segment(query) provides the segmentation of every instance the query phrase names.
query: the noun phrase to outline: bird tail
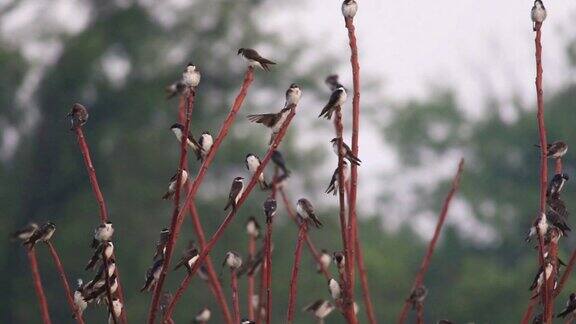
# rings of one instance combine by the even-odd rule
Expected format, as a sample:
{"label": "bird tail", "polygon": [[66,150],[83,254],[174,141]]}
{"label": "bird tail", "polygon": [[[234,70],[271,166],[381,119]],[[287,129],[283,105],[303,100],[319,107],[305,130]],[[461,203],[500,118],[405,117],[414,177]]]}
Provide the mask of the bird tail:
{"label": "bird tail", "polygon": [[172,193],[169,191],[167,191],[162,197],[163,200],[168,200],[172,198],[170,197],[172,197],[174,193]]}
{"label": "bird tail", "polygon": [[324,225],[315,217],[313,217],[311,218],[316,228],[320,228]]}
{"label": "bird tail", "polygon": [[232,202],[230,199],[224,208],[224,211],[226,211],[231,207],[233,208]]}
{"label": "bird tail", "polygon": [[361,164],[361,160],[357,157],[350,153],[348,156],[349,161],[354,164],[358,166],[362,165]]}
{"label": "bird tail", "polygon": [[92,241],[91,246],[92,249],[96,249],[98,246],[100,242],[94,238]]}
{"label": "bird tail", "polygon": [[329,107],[327,106],[323,108],[323,109],[318,117],[319,118],[323,117],[329,120],[331,120],[332,116],[332,109]]}
{"label": "bird tail", "polygon": [[258,182],[261,190],[264,191],[268,190],[270,188],[270,184],[269,184],[265,181],[263,180]]}
{"label": "bird tail", "polygon": [[567,316],[570,312],[570,311],[571,310],[567,309],[562,312],[556,315],[558,316],[555,317],[559,318],[563,318]]}

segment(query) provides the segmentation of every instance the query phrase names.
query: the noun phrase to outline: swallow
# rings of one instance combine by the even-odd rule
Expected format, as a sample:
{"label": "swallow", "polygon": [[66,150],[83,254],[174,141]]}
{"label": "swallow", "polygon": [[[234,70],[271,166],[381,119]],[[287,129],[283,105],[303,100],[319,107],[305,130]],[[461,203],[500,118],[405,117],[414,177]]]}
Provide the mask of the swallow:
{"label": "swallow", "polygon": [[[246,168],[254,175],[258,171],[256,170],[260,167],[261,163],[260,159],[255,155],[251,153],[246,156],[245,161]],[[263,172],[261,172],[258,176],[258,180],[257,180],[261,190],[266,190],[269,188],[269,184],[265,181]]]}
{"label": "swallow", "polygon": [[421,305],[424,301],[427,296],[428,292],[426,288],[422,285],[420,286],[415,288],[411,293],[408,299],[408,300],[412,305],[412,309],[416,309],[417,305]]}
{"label": "swallow", "polygon": [[288,89],[287,89],[285,97],[286,97],[285,105],[284,107],[286,108],[292,105],[297,106],[301,98],[302,92],[300,88],[296,83],[292,83]]}
{"label": "swallow", "polygon": [[87,284],[85,288],[88,289],[92,289],[92,288],[98,281],[103,280],[107,277],[109,278],[113,276],[115,272],[116,268],[115,262],[113,258],[107,261],[108,265],[107,267],[103,262],[101,265],[98,271],[92,280]]}
{"label": "swallow", "polygon": [[353,18],[356,14],[358,9],[358,5],[356,1],[354,0],[344,0],[341,7],[342,13],[345,18]]}
{"label": "swallow", "polygon": [[192,267],[198,258],[199,257],[198,250],[193,243],[191,243],[189,248],[185,251],[183,255],[178,262],[174,269],[175,270],[183,266],[185,266],[188,270],[190,272]]}
{"label": "swallow", "polygon": [[155,261],[159,259],[163,259],[166,251],[166,247],[170,236],[170,230],[167,228],[163,228],[160,233],[160,237],[156,245],[155,252],[153,259]]}
{"label": "swallow", "polygon": [[556,173],[548,185],[546,197],[558,196],[560,194],[564,187],[565,183],[569,180],[569,176],[565,173],[557,174]]}
{"label": "swallow", "polygon": [[194,64],[190,63],[188,63],[182,75],[182,82],[185,86],[195,88],[193,87],[197,87],[200,81],[201,77],[200,71]]}
{"label": "swallow", "polygon": [[25,241],[29,239],[38,229],[38,225],[36,223],[32,222],[21,228],[12,233],[11,234],[11,240],[18,240]]}
{"label": "swallow", "polygon": [[324,117],[329,120],[331,119],[333,113],[342,106],[345,102],[347,98],[347,94],[345,88],[339,84],[332,92],[328,102],[324,107],[318,117]]}
{"label": "swallow", "polygon": [[203,162],[205,160],[212,146],[214,141],[212,136],[208,131],[204,131],[200,137],[199,138],[198,143],[200,147],[200,158]]}
{"label": "swallow", "polygon": [[[168,191],[163,195],[162,199],[167,200],[172,199],[176,191],[176,186],[177,184],[178,172],[171,177],[168,188]],[[181,175],[181,184],[180,188],[182,188],[185,184],[187,180],[188,176],[188,172],[186,170],[182,170]]]}
{"label": "swallow", "polygon": [[567,301],[565,309],[557,315],[557,318],[563,318],[570,314],[571,313],[575,313],[576,309],[576,293],[571,293],[569,297],[569,300]]}
{"label": "swallow", "polygon": [[[75,306],[78,312],[78,315],[81,316],[87,307],[88,306],[87,302],[83,299],[82,293],[84,288],[83,281],[82,279],[78,279],[77,282],[77,287],[75,291],[74,292],[73,298]],[[76,314],[73,314],[73,318],[76,318]]]}
{"label": "swallow", "polygon": [[[97,283],[92,285],[93,289],[84,289],[84,300],[87,302],[91,302],[97,300],[99,300],[101,296],[105,295],[107,290],[106,284],[106,280],[102,277]],[[110,287],[111,294],[115,293],[118,287],[118,283],[117,278],[115,273],[109,279],[108,283]]]}
{"label": "swallow", "polygon": [[[270,197],[264,202],[263,206],[264,212],[266,216],[266,221],[267,223],[271,223],[274,216],[275,216],[277,209],[277,203],[275,199],[271,197]],[[312,212],[313,214],[313,209]]]}
{"label": "swallow", "polygon": [[[565,142],[561,141],[557,141],[547,144],[547,157],[557,159],[562,157],[566,154],[568,149],[568,145]],[[536,147],[540,147],[540,145],[535,145]]]}
{"label": "swallow", "polygon": [[237,55],[241,55],[248,63],[250,67],[258,67],[266,71],[270,71],[270,65],[275,65],[276,63],[272,61],[262,57],[258,52],[253,49],[247,48],[240,48],[237,53]]}
{"label": "swallow", "polygon": [[239,269],[242,265],[242,259],[238,253],[234,251],[228,251],[225,256],[224,263],[223,261],[222,267],[227,266],[232,269]]}
{"label": "swallow", "polygon": [[540,266],[538,271],[531,285],[529,290],[534,292],[536,294],[531,297],[531,300],[537,296],[538,296],[540,290],[544,282],[544,273],[545,275],[545,280],[548,280],[552,274],[553,268],[553,266],[549,259],[545,259],[545,272],[543,266]]}
{"label": "swallow", "polygon": [[331,74],[333,75],[329,75],[325,80],[325,83],[331,91],[333,91],[337,89],[340,84],[339,81],[339,76],[336,74]]}
{"label": "swallow", "polygon": [[197,313],[194,319],[194,322],[197,323],[202,323],[202,324],[206,323],[210,320],[211,316],[211,312],[209,308],[206,307],[201,310],[201,311]]}
{"label": "swallow", "polygon": [[186,87],[184,83],[180,80],[177,81],[165,87],[166,99],[167,100],[171,99],[177,95],[181,95],[184,91]]}
{"label": "swallow", "polygon": [[319,299],[307,306],[302,310],[306,312],[310,312],[318,319],[323,319],[329,315],[335,308],[335,306],[330,303],[330,302],[326,300]]}
{"label": "swallow", "polygon": [[233,181],[229,194],[228,200],[227,204],[224,209],[225,211],[227,210],[231,207],[233,212],[237,211],[236,210],[237,204],[244,190],[243,177],[236,177]]}
{"label": "swallow", "polygon": [[542,213],[541,214],[536,220],[535,220],[533,224],[530,228],[528,233],[525,239],[526,242],[530,242],[532,237],[533,237],[538,233],[544,237],[548,231],[548,223],[546,214]]}
{"label": "swallow", "polygon": [[[338,191],[337,189],[339,188],[338,182],[339,174],[339,167],[337,167],[334,172],[331,179],[330,183],[325,192],[327,194],[331,194],[336,195]],[[343,161],[344,179],[344,185],[348,182],[350,174],[348,165],[346,161]]]}
{"label": "swallow", "polygon": [[333,259],[339,271],[340,272],[342,272],[344,270],[345,264],[345,257],[343,253],[339,251],[335,251],[337,252],[333,252]]}
{"label": "swallow", "polygon": [[265,251],[264,247],[261,247],[256,253],[253,257],[249,258],[247,262],[243,262],[242,266],[238,269],[237,273],[239,277],[245,274],[249,276],[253,276],[255,273],[259,271],[263,263],[263,262],[265,255]]}
{"label": "swallow", "polygon": [[29,237],[24,243],[25,247],[26,245],[31,251],[37,243],[40,242],[46,242],[50,240],[54,233],[56,229],[55,223],[48,222],[44,224]]}
{"label": "swallow", "polygon": [[331,296],[334,300],[339,300],[341,296],[341,292],[342,292],[340,285],[336,279],[331,278],[328,282],[329,291]]}
{"label": "swallow", "polygon": [[114,250],[114,246],[112,242],[110,241],[103,241],[94,252],[91,258],[85,268],[85,270],[89,270],[93,268],[97,264],[99,260],[101,260],[103,256],[107,259],[109,259],[112,257]]}
{"label": "swallow", "polygon": [[279,132],[291,111],[293,106],[289,106],[276,113],[252,114],[247,116],[249,121],[261,124],[271,129],[272,133],[269,143],[270,146],[273,143],[274,139]]}
{"label": "swallow", "polygon": [[297,203],[297,215],[300,220],[308,224],[311,223],[317,228],[323,227],[321,222],[320,222],[315,214],[314,209],[310,201],[304,198],[300,198]]}
{"label": "swallow", "polygon": [[531,10],[531,17],[533,24],[533,31],[537,31],[538,27],[538,25],[541,25],[544,21],[546,19],[547,13],[542,1],[540,0],[535,0],[533,6]]}
{"label": "swallow", "polygon": [[208,272],[206,267],[203,263],[198,269],[197,273],[199,278],[204,281],[208,281],[209,279]]}
{"label": "swallow", "polygon": [[561,230],[563,235],[567,237],[567,232],[571,231],[571,229],[567,222],[567,218],[569,214],[563,201],[559,197],[554,199],[549,199],[547,203],[547,218],[550,223],[554,226]]}
{"label": "swallow", "polygon": [[322,273],[324,269],[328,269],[332,261],[332,257],[328,252],[327,250],[323,249],[322,248],[317,265],[317,273]]}
{"label": "swallow", "polygon": [[259,238],[260,234],[260,226],[257,221],[255,217],[251,216],[248,220],[246,224],[246,231],[249,236],[255,239]]}
{"label": "swallow", "polygon": [[91,248],[95,249],[96,248],[101,244],[99,243],[106,241],[110,241],[114,232],[114,229],[111,221],[107,221],[107,222],[102,224],[97,227],[94,231],[93,239],[91,244]]}
{"label": "swallow", "polygon": [[112,324],[115,323],[114,319],[115,318],[119,318],[122,312],[123,306],[122,302],[117,298],[114,298],[112,301],[112,311],[114,315],[114,317],[113,319],[112,314],[109,314],[108,324]]}
{"label": "swallow", "polygon": [[290,172],[286,166],[286,163],[282,155],[278,150],[274,150],[271,157],[272,162],[280,169],[282,170],[283,175],[289,176]]}
{"label": "swallow", "polygon": [[[360,166],[361,162],[361,160],[353,154],[351,149],[350,148],[346,143],[342,141],[342,152],[343,158],[347,159],[350,163]],[[342,140],[339,138],[333,138],[330,142],[332,143],[333,149],[333,150],[336,154],[338,157],[338,153],[339,143]]]}
{"label": "swallow", "polygon": [[240,323],[241,324],[256,324],[256,322],[250,320],[245,318],[243,318]]}
{"label": "swallow", "polygon": [[71,125],[70,131],[71,130],[73,130],[84,125],[85,125],[88,120],[89,116],[89,114],[86,108],[82,105],[78,103],[75,103],[72,108],[70,112],[65,116],[70,119]]}
{"label": "swallow", "polygon": [[155,261],[151,268],[148,269],[146,275],[146,280],[144,285],[140,290],[140,292],[149,291],[151,291],[156,284],[163,268],[164,259],[160,259],[160,260]]}
{"label": "swallow", "polygon": [[[202,159],[201,158],[201,148],[198,142],[194,139],[193,135],[189,132],[187,138],[186,142],[187,144],[195,154],[198,160]],[[184,130],[184,126],[182,124],[178,123],[174,123],[170,128],[175,135],[177,139],[181,144],[182,141],[183,134]]]}

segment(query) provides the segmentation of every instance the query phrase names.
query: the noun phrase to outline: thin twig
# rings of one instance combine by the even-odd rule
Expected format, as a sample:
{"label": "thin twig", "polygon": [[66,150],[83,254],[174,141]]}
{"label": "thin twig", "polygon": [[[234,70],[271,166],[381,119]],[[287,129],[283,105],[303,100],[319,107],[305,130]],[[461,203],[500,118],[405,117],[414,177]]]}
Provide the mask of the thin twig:
{"label": "thin twig", "polygon": [[417,303],[416,307],[417,317],[416,323],[419,324],[424,324],[424,307],[423,303]]}
{"label": "thin twig", "polygon": [[47,301],[42,284],[37,262],[36,256],[34,247],[31,249],[27,249],[27,254],[30,265],[32,275],[35,289],[38,299],[41,313],[41,317],[44,324],[51,324],[48,306]]}
{"label": "thin twig", "polygon": [[[254,290],[255,282],[254,273],[250,274],[250,272],[247,276],[248,283],[247,292],[247,296],[248,318],[254,321],[255,319],[254,308],[252,302],[254,294]],[[249,260],[254,260],[255,255],[256,251],[256,240],[251,234],[249,237],[248,246]]]}
{"label": "thin twig", "polygon": [[297,290],[298,274],[302,251],[303,243],[307,230],[306,222],[302,222],[299,228],[295,251],[294,256],[294,260],[291,273],[290,284],[289,300],[287,314],[287,322],[292,323],[294,318],[294,314],[296,302]]}
{"label": "thin twig", "polygon": [[59,256],[54,246],[51,241],[46,242],[56,267],[64,288],[67,301],[73,313],[77,323],[84,323],[83,319],[79,311],[74,302],[69,284],[62,264]]}
{"label": "thin twig", "polygon": [[536,305],[538,301],[538,299],[536,298],[530,300],[527,308],[522,318],[521,324],[527,324],[531,322],[533,310]]}
{"label": "thin twig", "polygon": [[239,300],[238,287],[238,281],[237,272],[235,268],[231,269],[231,280],[232,296],[232,300],[234,312],[233,311],[234,317],[234,323],[240,323],[240,317],[241,319],[240,312]]}
{"label": "thin twig", "polygon": [[[459,187],[464,165],[464,159],[460,159],[457,172],[452,182],[452,186],[445,199],[437,223],[434,234],[429,244],[418,273],[415,278],[411,291],[422,285],[426,273],[429,267],[430,263],[437,241],[439,237],[449,209],[451,201]],[[410,301],[407,297],[399,317],[398,322],[400,324],[404,323],[407,315],[410,303]]]}
{"label": "thin twig", "polygon": [[266,323],[271,324],[272,295],[272,289],[271,285],[272,283],[271,279],[272,259],[271,255],[272,253],[272,219],[268,219],[266,223],[265,249],[266,275],[265,285],[266,301]]}

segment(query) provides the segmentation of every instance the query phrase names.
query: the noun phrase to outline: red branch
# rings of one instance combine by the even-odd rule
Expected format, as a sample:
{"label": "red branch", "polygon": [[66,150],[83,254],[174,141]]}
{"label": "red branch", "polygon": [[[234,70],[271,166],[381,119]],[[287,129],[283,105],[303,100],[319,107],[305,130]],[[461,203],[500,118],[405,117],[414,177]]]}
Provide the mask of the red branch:
{"label": "red branch", "polygon": [[266,281],[265,279],[266,307],[266,323],[269,324],[271,323],[272,295],[272,287],[271,289],[272,280],[271,282],[272,256],[271,258],[272,250],[271,244],[272,238],[272,219],[266,221],[265,253],[265,261],[266,265],[265,270],[266,276],[265,274]]}
{"label": "red branch", "polygon": [[[453,197],[459,187],[461,177],[464,165],[464,159],[460,159],[457,172],[452,182],[452,186],[444,201],[442,208],[435,230],[434,234],[429,244],[425,255],[412,287],[412,291],[422,285],[426,273],[429,267],[432,256],[443,225],[447,216],[450,204]],[[410,301],[407,297],[398,320],[398,324],[404,323],[410,306]]]}
{"label": "red branch", "polygon": [[33,279],[35,289],[39,302],[42,320],[44,324],[51,324],[47,301],[43,288],[39,271],[34,247],[31,249],[27,249],[27,254],[29,261]]}
{"label": "red branch", "polygon": [[369,287],[367,275],[363,256],[363,252],[361,248],[360,241],[357,232],[357,225],[354,226],[355,234],[354,241],[356,253],[355,252],[356,261],[358,265],[358,271],[362,288],[363,297],[367,315],[369,323],[373,324],[377,323],[374,312]]}
{"label": "red branch", "polygon": [[232,299],[234,311],[234,323],[240,323],[240,317],[241,319],[240,312],[239,300],[238,289],[238,279],[236,269],[231,269],[231,281],[232,295]]}
{"label": "red branch", "polygon": [[521,324],[527,324],[531,322],[533,310],[538,301],[538,299],[536,298],[529,300],[529,304],[524,314],[522,319]]}
{"label": "red branch", "polygon": [[[166,316],[170,317],[174,310],[176,304],[188,286],[192,277],[197,271],[199,267],[204,261],[207,256],[220,238],[225,230],[236,215],[236,211],[241,207],[256,184],[258,179],[257,175],[261,173],[271,158],[273,151],[276,149],[286,133],[288,127],[295,114],[295,104],[274,140],[268,151],[262,160],[260,165],[254,174],[246,187],[237,204],[237,208],[229,213],[200,253],[198,259],[187,276],[183,280],[166,311]],[[190,202],[188,200],[193,198],[195,192],[189,192],[185,206],[187,206]],[[214,152],[214,146],[208,155],[207,159],[204,163],[203,166]],[[253,69],[249,69],[249,74],[251,75]],[[230,125],[224,127],[230,128]],[[198,180],[200,176],[200,174],[197,179]]]}
{"label": "red branch", "polygon": [[307,227],[305,221],[299,226],[298,237],[294,254],[294,261],[291,274],[289,299],[287,315],[287,322],[292,323],[294,318],[295,304],[297,292],[297,285],[299,268],[301,257],[304,238],[306,237]]}
{"label": "red branch", "polygon": [[[247,278],[248,282],[247,295],[248,318],[251,320],[255,320],[254,312],[254,308],[252,302],[254,294],[254,290],[255,282],[254,274],[248,274]],[[252,260],[254,259],[256,251],[256,239],[250,235],[248,245],[249,259]]]}
{"label": "red branch", "polygon": [[416,305],[417,319],[416,323],[419,324],[424,324],[424,307],[423,303],[419,303]]}
{"label": "red branch", "polygon": [[73,313],[77,323],[84,323],[83,319],[78,310],[75,304],[71,293],[71,289],[68,282],[64,269],[59,256],[55,248],[52,243],[53,242],[48,241],[47,244],[52,257],[57,269],[57,271],[63,284],[67,301]]}

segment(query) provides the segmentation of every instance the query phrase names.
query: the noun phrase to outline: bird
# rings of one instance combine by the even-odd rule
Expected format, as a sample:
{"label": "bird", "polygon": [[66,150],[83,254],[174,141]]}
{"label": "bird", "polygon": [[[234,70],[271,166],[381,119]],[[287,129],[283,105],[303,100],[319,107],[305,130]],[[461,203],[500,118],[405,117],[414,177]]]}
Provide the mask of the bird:
{"label": "bird", "polygon": [[339,271],[343,271],[345,266],[345,257],[343,253],[339,251],[335,251],[334,253],[333,251],[333,259]]}
{"label": "bird", "polygon": [[345,18],[353,18],[356,14],[358,9],[358,5],[356,1],[354,0],[344,0],[341,7],[342,13]]}
{"label": "bird", "polygon": [[241,320],[240,324],[256,324],[256,322],[250,320],[245,318],[241,319]]}
{"label": "bird", "polygon": [[328,282],[329,291],[331,296],[334,300],[339,300],[341,296],[341,292],[342,292],[340,285],[337,280],[334,279],[334,278],[330,278]]}
{"label": "bird", "polygon": [[[339,167],[337,167],[334,172],[331,179],[330,183],[325,192],[327,194],[331,194],[336,195],[338,191],[337,188],[339,188],[338,180],[339,178]],[[344,183],[345,185],[348,181],[350,176],[349,170],[350,172],[348,165],[346,161],[343,161],[343,167],[344,173],[343,171],[344,177]]]}
{"label": "bird", "polygon": [[224,209],[225,211],[229,209],[231,207],[233,212],[237,212],[236,211],[237,204],[244,190],[243,177],[236,177],[233,181],[229,194],[228,201]]}
{"label": "bird", "polygon": [[234,251],[228,251],[225,256],[224,263],[223,261],[222,267],[227,266],[232,269],[239,269],[242,265],[242,259],[238,253]]}
{"label": "bird", "polygon": [[194,322],[197,323],[202,323],[202,324],[206,323],[210,320],[211,316],[211,311],[209,308],[205,307],[199,312],[198,312],[194,318]]}
{"label": "bird", "polygon": [[528,233],[525,239],[526,242],[530,242],[532,237],[533,237],[538,233],[542,236],[544,237],[548,231],[548,222],[547,217],[545,213],[541,213],[539,217],[537,217],[530,228]]}
{"label": "bird", "polygon": [[[259,157],[251,153],[246,156],[245,161],[246,168],[247,168],[254,176],[261,164]],[[267,190],[269,187],[269,185],[265,180],[263,172],[260,172],[257,179],[259,185],[261,190]]]}
{"label": "bird", "polygon": [[37,243],[40,242],[46,242],[50,240],[54,233],[56,229],[55,223],[49,222],[44,224],[29,237],[24,243],[31,251]]}
{"label": "bird", "polygon": [[322,249],[319,258],[317,265],[317,271],[318,273],[322,273],[323,271],[328,269],[332,261],[332,257],[328,252],[326,249]]}
{"label": "bird", "polygon": [[200,150],[200,158],[203,162],[205,160],[212,146],[214,141],[212,136],[208,131],[204,131],[198,140],[198,143],[201,149]]}
{"label": "bird", "polygon": [[108,221],[104,223],[99,225],[94,231],[93,239],[91,244],[91,248],[96,249],[99,245],[102,242],[106,241],[110,241],[114,232],[114,230],[113,225],[111,221]]}
{"label": "bird", "polygon": [[408,299],[408,300],[412,305],[412,309],[416,309],[417,305],[422,304],[427,296],[428,292],[428,291],[425,286],[421,285],[412,290],[412,291]]}
{"label": "bird", "polygon": [[300,88],[296,83],[292,83],[288,89],[287,88],[286,95],[285,108],[289,107],[291,105],[298,105],[299,102],[301,98],[302,92]]}
{"label": "bird", "polygon": [[330,314],[335,308],[333,304],[326,300],[320,299],[317,300],[303,309],[303,311],[310,312],[318,319],[322,320]]}
{"label": "bird", "polygon": [[73,315],[74,319],[77,315],[81,316],[85,310],[87,308],[88,304],[84,299],[82,295],[83,290],[84,288],[82,279],[77,279],[77,287],[73,295],[73,300],[78,313]]}
{"label": "bird", "polygon": [[566,236],[567,232],[571,231],[571,229],[567,222],[568,212],[564,203],[560,198],[551,198],[553,199],[548,199],[547,204],[547,218],[550,223],[554,226],[561,230],[563,235]]}
{"label": "bird", "polygon": [[113,276],[116,270],[116,267],[114,259],[110,259],[109,261],[108,259],[107,266],[103,262],[101,265],[99,269],[94,277],[86,286],[87,289],[91,289],[94,285],[96,283],[101,280],[105,280],[106,276],[107,277],[109,278]]}
{"label": "bird", "polygon": [[[561,141],[554,141],[556,142],[548,143],[547,146],[547,157],[557,159],[562,157],[566,154],[568,149],[568,145],[565,142]],[[540,147],[540,145],[535,145],[536,147]]]}
{"label": "bird", "polygon": [[112,324],[115,323],[114,318],[119,318],[122,312],[123,306],[122,302],[117,298],[114,298],[112,301],[112,310],[114,317],[113,319],[112,314],[109,314],[108,324]]}
{"label": "bird", "polygon": [[538,271],[531,285],[529,290],[535,292],[535,294],[531,297],[532,299],[538,296],[540,290],[544,282],[544,273],[545,275],[545,280],[548,280],[552,274],[553,268],[552,262],[551,262],[549,258],[545,259],[545,271],[543,266],[540,266]]}
{"label": "bird", "polygon": [[195,245],[194,243],[190,243],[188,248],[178,262],[175,267],[174,270],[176,270],[183,266],[185,266],[190,273],[192,268],[192,267],[198,258],[199,257],[198,250]]}
{"label": "bird", "polygon": [[533,6],[531,10],[531,17],[533,24],[533,29],[535,32],[539,28],[538,25],[542,24],[546,18],[547,15],[546,10],[541,0],[535,0]]}
{"label": "bird", "polygon": [[[92,285],[92,289],[84,289],[84,300],[87,302],[91,302],[95,300],[99,300],[101,296],[107,293],[107,287],[105,278],[100,278],[97,283]],[[118,283],[116,274],[113,274],[108,280],[109,289],[111,294],[115,293],[118,287]]]}
{"label": "bird", "polygon": [[282,170],[283,175],[288,176],[289,176],[290,172],[286,166],[286,162],[283,157],[283,156],[280,151],[276,150],[275,149],[272,153],[271,158],[272,162],[281,170]]}
{"label": "bird", "polygon": [[567,181],[569,180],[569,176],[565,173],[559,173],[554,175],[548,186],[546,196],[549,197],[557,195],[559,195],[563,189],[566,182]]}
{"label": "bird", "polygon": [[178,95],[183,93],[186,87],[186,85],[181,81],[183,80],[178,80],[169,85],[165,87],[166,98],[167,100],[172,98]]}
{"label": "bird", "polygon": [[65,117],[70,118],[71,126],[70,130],[74,130],[79,127],[85,125],[88,120],[89,116],[89,114],[86,107],[78,103],[75,103],[72,108],[70,112]]}
{"label": "bird", "polygon": [[339,77],[337,74],[333,74],[326,77],[325,82],[325,84],[329,87],[330,91],[334,91],[340,85],[339,81]]}
{"label": "bird", "polygon": [[266,71],[270,71],[270,65],[275,65],[276,63],[272,61],[262,57],[258,52],[253,49],[249,48],[240,48],[237,53],[237,55],[241,55],[248,63],[250,67],[258,67]]}
{"label": "bird", "polygon": [[38,225],[36,223],[32,222],[30,223],[29,223],[25,226],[11,233],[11,239],[14,240],[18,240],[25,241],[29,239],[38,229]]}
{"label": "bird", "polygon": [[103,241],[94,252],[93,255],[89,261],[85,268],[85,270],[89,270],[93,268],[97,263],[100,260],[104,257],[107,259],[111,258],[114,250],[114,246],[112,242],[110,241]]}
{"label": "bird", "polygon": [[170,235],[170,229],[166,228],[163,228],[160,233],[160,237],[156,245],[155,252],[153,259],[155,261],[159,259],[163,259],[165,254],[166,248]]}
{"label": "bird", "polygon": [[173,297],[172,293],[168,292],[165,292],[161,295],[159,304],[159,308],[163,316],[165,313],[168,307],[171,302]]}
{"label": "bird", "polygon": [[275,216],[277,209],[277,203],[275,199],[271,197],[268,197],[264,203],[263,206],[264,212],[266,216],[266,221],[267,223],[271,223],[274,216]]}
{"label": "bird", "polygon": [[[178,172],[172,176],[169,183],[168,190],[162,197],[162,199],[167,200],[172,199],[176,191],[177,180],[178,176]],[[185,184],[187,180],[188,176],[188,172],[187,171],[183,169],[181,172],[181,183],[180,188],[182,188]]]}
{"label": "bird", "polygon": [[[194,138],[193,136],[189,131],[186,142],[187,144],[195,154],[198,160],[202,159],[201,158],[201,149],[199,144]],[[182,142],[182,138],[184,131],[184,127],[182,124],[178,123],[173,123],[170,128],[175,135],[177,139],[180,143]]]}
{"label": "bird", "polygon": [[297,215],[300,220],[308,224],[311,223],[317,228],[323,227],[321,222],[320,222],[315,214],[314,209],[310,201],[306,198],[302,198],[297,201]]}
{"label": "bird", "polygon": [[271,129],[272,131],[271,137],[269,143],[270,146],[273,142],[276,136],[279,132],[286,119],[291,111],[293,106],[288,106],[290,107],[283,108],[280,112],[276,113],[254,114],[248,115],[247,117],[249,121],[261,124]]}
{"label": "bird", "polygon": [[246,231],[249,236],[255,239],[259,238],[260,234],[260,226],[254,216],[251,216],[246,223]]}
{"label": "bird", "polygon": [[339,138],[333,138],[330,142],[332,143],[333,149],[333,150],[338,157],[339,153],[338,155],[339,147],[339,143],[342,142],[342,150],[341,155],[342,153],[343,158],[347,159],[349,162],[355,165],[360,166],[361,162],[361,160],[352,153],[352,151],[348,145]]}
{"label": "bird", "polygon": [[190,63],[188,63],[182,75],[182,82],[185,86],[190,87],[197,87],[200,81],[201,77],[200,71],[194,64]]}
{"label": "bird", "polygon": [[345,89],[343,85],[338,84],[334,90],[333,90],[328,102],[324,107],[318,117],[324,117],[329,120],[332,118],[332,114],[339,108],[344,104],[347,98],[347,94]]}
{"label": "bird", "polygon": [[569,300],[567,301],[565,309],[557,315],[557,318],[563,318],[570,314],[571,313],[575,313],[576,309],[576,293],[571,293],[569,296]]}
{"label": "bird", "polygon": [[160,259],[156,261],[155,261],[153,265],[147,270],[146,274],[146,278],[144,286],[140,289],[140,292],[149,291],[154,287],[158,280],[162,271],[163,267],[164,259]]}

